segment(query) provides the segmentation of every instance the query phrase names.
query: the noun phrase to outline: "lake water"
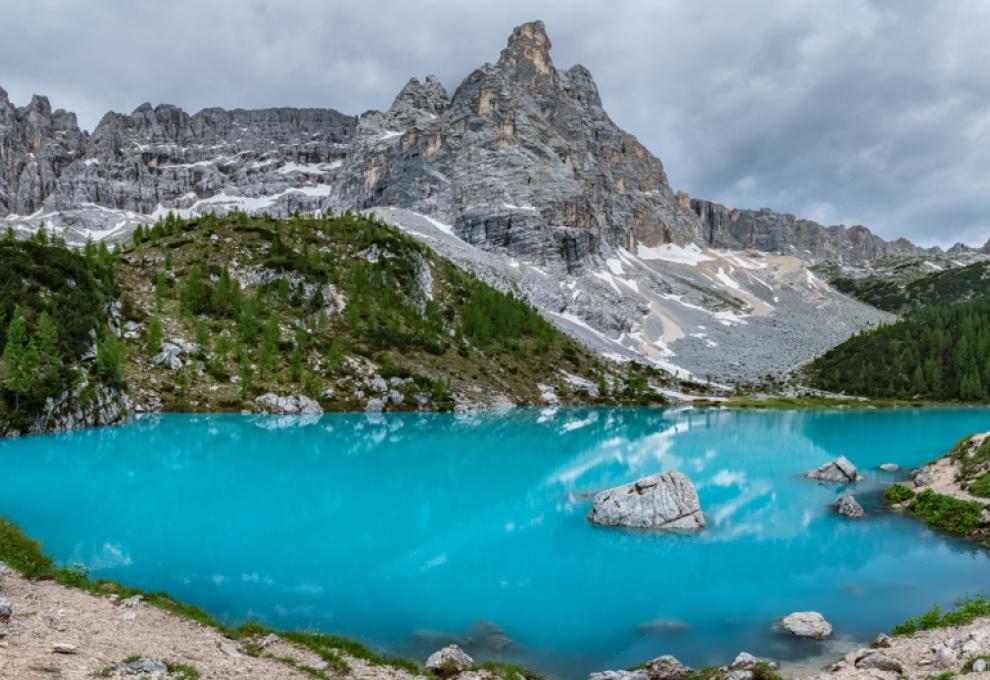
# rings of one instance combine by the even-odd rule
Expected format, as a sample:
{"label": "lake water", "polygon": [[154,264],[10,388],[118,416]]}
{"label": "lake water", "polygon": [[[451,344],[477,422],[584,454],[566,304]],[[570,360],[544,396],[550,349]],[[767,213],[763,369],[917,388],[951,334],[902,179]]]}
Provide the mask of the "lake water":
{"label": "lake water", "polygon": [[[518,410],[461,417],[445,414],[336,414],[306,419],[220,415],[144,416],[125,426],[0,441],[0,511],[38,539],[60,563],[86,565],[96,575],[171,594],[231,623],[250,618],[280,628],[312,628],[355,637],[382,651],[420,659],[448,640],[458,640],[478,659],[506,659],[562,678],[580,677],[591,670],[626,667],[668,652],[693,665],[727,661],[740,650],[787,659],[822,652],[820,643],[794,641],[771,632],[772,620],[793,610],[819,609],[833,624],[839,637],[867,638],[931,606],[990,588],[988,553],[974,545],[933,533],[916,521],[883,510],[879,491],[903,476],[875,470],[882,462],[914,467],[941,454],[963,435],[990,428],[990,409],[946,409],[843,412],[613,409]],[[670,468],[682,470],[694,480],[710,527],[699,535],[683,536],[598,528],[585,521],[593,492]],[[838,518],[826,508],[841,489],[800,478],[798,474],[843,453],[867,476],[855,489],[870,516],[861,522]]]}

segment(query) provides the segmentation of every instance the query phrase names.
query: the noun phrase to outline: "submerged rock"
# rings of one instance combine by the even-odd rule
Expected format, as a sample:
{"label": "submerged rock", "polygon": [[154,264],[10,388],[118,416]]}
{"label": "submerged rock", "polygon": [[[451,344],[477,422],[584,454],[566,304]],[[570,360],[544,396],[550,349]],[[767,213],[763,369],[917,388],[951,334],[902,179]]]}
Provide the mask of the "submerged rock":
{"label": "submerged rock", "polygon": [[641,623],[637,626],[638,630],[645,633],[658,634],[671,634],[687,632],[691,629],[691,625],[680,620],[659,618]]}
{"label": "submerged rock", "polygon": [[895,472],[900,470],[900,466],[896,464],[890,463],[886,463],[878,466],[878,469],[885,472]]}
{"label": "submerged rock", "polygon": [[804,478],[827,482],[842,483],[858,482],[863,479],[854,465],[844,456],[840,456],[830,462],[825,464],[814,470],[803,473]]}
{"label": "submerged rock", "polygon": [[591,522],[606,526],[619,526],[641,528],[678,530],[698,530],[704,528],[706,524],[696,491],[689,478],[681,472],[671,471],[650,476],[625,485],[602,491],[595,496],[592,509],[587,517]]}
{"label": "submerged rock", "polygon": [[865,511],[852,494],[844,494],[837,499],[831,506],[839,515],[850,518],[857,519],[865,516]]}
{"label": "submerged rock", "polygon": [[672,655],[664,655],[648,662],[641,667],[634,670],[616,670],[604,671],[590,674],[589,680],[681,680],[693,674],[693,669],[683,664]]}
{"label": "submerged rock", "polygon": [[806,611],[804,612],[794,612],[780,619],[776,624],[777,628],[794,636],[809,639],[824,640],[832,634],[832,627],[819,612]]}
{"label": "submerged rock", "polygon": [[451,644],[435,652],[428,657],[425,665],[426,669],[444,675],[451,675],[465,670],[474,664],[474,660],[467,654],[457,644]]}

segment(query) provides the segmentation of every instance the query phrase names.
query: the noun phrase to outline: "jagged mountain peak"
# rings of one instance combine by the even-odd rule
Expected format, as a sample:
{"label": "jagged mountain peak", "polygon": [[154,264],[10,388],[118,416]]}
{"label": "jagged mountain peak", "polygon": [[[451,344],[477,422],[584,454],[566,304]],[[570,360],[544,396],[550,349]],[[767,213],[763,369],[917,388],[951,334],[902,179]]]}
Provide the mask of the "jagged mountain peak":
{"label": "jagged mountain peak", "polygon": [[449,98],[445,88],[435,75],[428,75],[423,83],[414,77],[409,80],[395,98],[387,113],[400,114],[415,111],[424,112],[433,116],[441,114],[449,104]]}
{"label": "jagged mountain peak", "polygon": [[517,26],[510,35],[506,48],[502,50],[496,66],[500,71],[510,73],[519,82],[526,83],[546,79],[556,81],[557,75],[550,56],[551,42],[542,21],[537,20]]}

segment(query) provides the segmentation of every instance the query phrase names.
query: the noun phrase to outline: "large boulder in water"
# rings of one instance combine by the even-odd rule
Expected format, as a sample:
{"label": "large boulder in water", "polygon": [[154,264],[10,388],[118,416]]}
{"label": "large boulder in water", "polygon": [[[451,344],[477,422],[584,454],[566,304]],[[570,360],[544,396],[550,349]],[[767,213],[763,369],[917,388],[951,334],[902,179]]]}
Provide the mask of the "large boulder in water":
{"label": "large boulder in water", "polygon": [[832,627],[819,612],[809,611],[794,612],[778,620],[776,626],[779,630],[801,638],[823,640],[830,636],[832,632]]}
{"label": "large boulder in water", "polygon": [[681,472],[672,471],[652,475],[628,484],[603,491],[595,496],[592,509],[588,516],[589,521],[600,525],[673,530],[698,530],[705,527],[706,523],[695,488],[689,478]]}
{"label": "large boulder in water", "polygon": [[840,456],[834,460],[821,466],[814,470],[803,473],[804,478],[827,482],[840,483],[848,483],[861,481],[863,478],[858,472],[857,468],[844,456]]}

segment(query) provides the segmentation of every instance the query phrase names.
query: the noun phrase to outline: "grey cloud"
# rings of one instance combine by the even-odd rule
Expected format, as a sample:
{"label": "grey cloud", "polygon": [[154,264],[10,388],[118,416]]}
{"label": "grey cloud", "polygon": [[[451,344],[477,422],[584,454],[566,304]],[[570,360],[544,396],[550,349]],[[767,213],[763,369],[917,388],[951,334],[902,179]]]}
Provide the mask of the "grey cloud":
{"label": "grey cloud", "polygon": [[385,107],[409,77],[436,73],[451,91],[474,67],[496,59],[513,25],[539,17],[546,22],[558,66],[582,63],[592,71],[611,116],[662,158],[674,187],[737,207],[770,207],[830,223],[865,224],[886,237],[906,236],[922,244],[982,243],[990,234],[990,40],[990,8],[978,0],[947,3],[840,0],[738,2],[646,1],[474,2],[349,2],[261,0],[90,2],[0,0],[4,39],[0,43],[0,83],[16,102],[26,102],[34,92],[50,95],[53,105],[78,112],[81,124],[91,128],[108,109],[130,111],[143,101],[175,103],[193,111],[206,106],[327,106],[351,113]]}

